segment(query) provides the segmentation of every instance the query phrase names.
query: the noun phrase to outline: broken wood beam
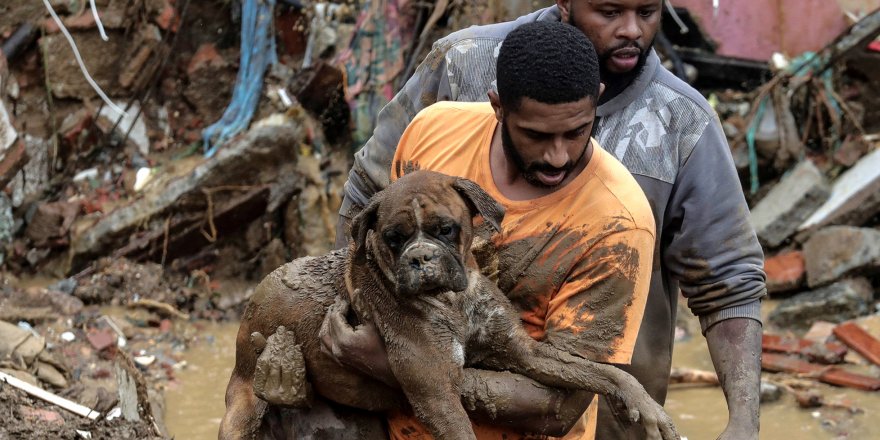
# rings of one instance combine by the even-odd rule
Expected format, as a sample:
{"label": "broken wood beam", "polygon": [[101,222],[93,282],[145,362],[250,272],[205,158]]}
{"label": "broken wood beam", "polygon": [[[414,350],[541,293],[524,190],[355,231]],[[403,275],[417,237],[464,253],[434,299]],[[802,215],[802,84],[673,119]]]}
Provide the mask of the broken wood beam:
{"label": "broken wood beam", "polygon": [[794,356],[769,353],[762,353],[762,368],[768,371],[789,373],[809,376],[825,383],[868,391],[880,390],[880,379],[848,372],[838,367],[825,366],[811,363]]}
{"label": "broken wood beam", "polygon": [[833,334],[845,344],[876,365],[880,365],[880,341],[879,341],[853,322],[846,322],[839,325],[833,329]]}
{"label": "broken wood beam", "polygon": [[803,356],[813,361],[828,364],[835,364],[843,362],[844,357],[848,351],[847,347],[841,344],[835,343],[821,343],[804,339],[767,334],[762,335],[762,350],[766,352],[779,352],[789,354],[795,354]]}
{"label": "broken wood beam", "polygon": [[693,384],[716,385],[720,385],[719,378],[715,372],[709,371],[685,368],[673,368],[671,371],[669,381],[670,384]]}

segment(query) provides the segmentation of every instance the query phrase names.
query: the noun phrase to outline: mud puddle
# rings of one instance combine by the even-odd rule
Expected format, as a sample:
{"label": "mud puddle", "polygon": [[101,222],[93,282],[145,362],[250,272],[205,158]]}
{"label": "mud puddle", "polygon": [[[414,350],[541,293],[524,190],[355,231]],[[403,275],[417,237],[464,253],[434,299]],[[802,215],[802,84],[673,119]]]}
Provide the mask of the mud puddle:
{"label": "mud puddle", "polygon": [[[844,439],[880,439],[880,427],[875,418],[880,411],[880,393],[871,393],[820,384],[814,386],[826,401],[848,405],[861,409],[863,413],[853,414],[844,409],[828,408],[801,409],[792,396],[784,392],[778,401],[761,404],[761,425],[760,438],[769,440],[786,439],[811,440]],[[672,385],[670,389],[665,407],[672,417],[681,435],[689,440],[715,439],[723,430],[727,423],[728,413],[721,387],[712,387],[685,385]],[[700,335],[698,322],[694,319],[689,329],[695,330],[691,339],[675,343],[673,357],[673,367],[715,371],[704,338]],[[776,305],[773,301],[767,301],[762,309],[765,315]],[[764,380],[773,381],[782,377],[764,372],[762,376]]]}
{"label": "mud puddle", "polygon": [[175,373],[176,380],[168,384],[165,394],[166,404],[166,423],[170,434],[176,439],[207,440],[216,440],[221,419],[225,411],[224,395],[234,362],[235,337],[239,327],[239,322],[224,322],[222,323],[205,323],[197,339],[190,344],[185,356],[186,366]]}

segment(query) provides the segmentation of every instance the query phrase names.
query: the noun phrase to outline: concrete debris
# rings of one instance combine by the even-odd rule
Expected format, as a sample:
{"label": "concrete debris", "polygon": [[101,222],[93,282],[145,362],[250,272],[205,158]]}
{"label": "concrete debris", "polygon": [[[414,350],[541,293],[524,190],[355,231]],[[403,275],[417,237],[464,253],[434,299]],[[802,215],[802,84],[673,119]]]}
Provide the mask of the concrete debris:
{"label": "concrete debris", "polygon": [[869,304],[873,298],[873,290],[869,282],[862,278],[844,280],[816,290],[800,293],[782,301],[768,317],[769,322],[778,327],[787,328],[806,329],[813,321],[822,320],[838,323],[867,314],[869,310]]}
{"label": "concrete debris", "polygon": [[856,165],[842,174],[834,183],[831,188],[830,196],[798,229],[803,231],[813,229],[827,225],[861,225],[880,211],[880,149],[877,149],[861,159]]}
{"label": "concrete debris", "polygon": [[[154,183],[143,196],[111,212],[89,228],[71,238],[70,259],[74,268],[79,268],[96,256],[107,253],[109,249],[116,248],[116,256],[123,256],[144,251],[161,254],[175,249],[162,247],[167,238],[168,246],[195,245],[193,239],[212,241],[227,228],[233,214],[237,225],[257,217],[274,201],[289,197],[293,189],[274,185],[281,175],[294,172],[296,153],[290,146],[299,144],[302,134],[296,125],[264,127],[254,130],[225,147],[215,156],[177,174],[166,174],[161,184]],[[140,238],[130,237],[136,230],[145,231],[144,225],[149,234],[141,234]],[[191,207],[184,213],[179,212],[182,206]],[[126,242],[130,244],[119,249],[118,244]]]}
{"label": "concrete debris", "polygon": [[820,230],[812,235],[808,241],[804,244],[803,249],[808,286],[815,287],[830,283],[842,277],[880,269],[880,231],[869,228],[859,228],[847,226],[832,226]]}
{"label": "concrete debris", "polygon": [[829,195],[829,186],[825,177],[811,161],[805,159],[792,170],[752,209],[751,216],[752,222],[762,243],[772,248],[780,245],[786,239],[797,231],[798,226],[826,201]]}

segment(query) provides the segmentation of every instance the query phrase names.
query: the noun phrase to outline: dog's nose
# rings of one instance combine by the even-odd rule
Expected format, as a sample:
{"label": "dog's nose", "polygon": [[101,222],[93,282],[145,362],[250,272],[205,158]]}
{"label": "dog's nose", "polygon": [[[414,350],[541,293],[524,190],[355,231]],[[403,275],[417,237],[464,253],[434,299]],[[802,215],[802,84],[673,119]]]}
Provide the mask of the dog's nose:
{"label": "dog's nose", "polygon": [[413,249],[409,252],[410,260],[410,267],[417,269],[431,261],[434,257],[434,249],[422,247],[420,248]]}

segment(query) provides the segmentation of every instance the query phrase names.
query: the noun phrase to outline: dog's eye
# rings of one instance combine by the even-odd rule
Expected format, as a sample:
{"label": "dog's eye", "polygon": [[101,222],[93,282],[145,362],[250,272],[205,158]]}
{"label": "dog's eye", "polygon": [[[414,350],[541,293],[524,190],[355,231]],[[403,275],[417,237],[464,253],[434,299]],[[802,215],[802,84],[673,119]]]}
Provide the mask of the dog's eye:
{"label": "dog's eye", "polygon": [[394,251],[398,251],[403,244],[405,240],[404,236],[398,232],[394,230],[388,230],[383,233],[383,238],[387,246]]}
{"label": "dog's eye", "polygon": [[440,227],[439,232],[442,235],[447,235],[451,234],[453,229],[451,226],[447,225],[444,225]]}

